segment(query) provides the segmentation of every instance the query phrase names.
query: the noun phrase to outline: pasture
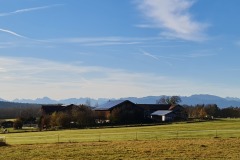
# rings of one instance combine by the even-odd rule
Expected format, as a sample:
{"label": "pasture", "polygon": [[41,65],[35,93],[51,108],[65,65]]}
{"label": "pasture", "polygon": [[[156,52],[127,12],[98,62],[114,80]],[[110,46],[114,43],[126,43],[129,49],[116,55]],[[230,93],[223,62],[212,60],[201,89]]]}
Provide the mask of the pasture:
{"label": "pasture", "polygon": [[98,129],[66,130],[56,131],[33,132],[19,133],[0,134],[0,137],[4,135],[9,146],[0,147],[0,159],[178,159],[239,159],[240,157],[239,149],[240,145],[240,119],[221,119],[215,121],[188,123],[184,122],[165,125],[135,127],[121,127]]}

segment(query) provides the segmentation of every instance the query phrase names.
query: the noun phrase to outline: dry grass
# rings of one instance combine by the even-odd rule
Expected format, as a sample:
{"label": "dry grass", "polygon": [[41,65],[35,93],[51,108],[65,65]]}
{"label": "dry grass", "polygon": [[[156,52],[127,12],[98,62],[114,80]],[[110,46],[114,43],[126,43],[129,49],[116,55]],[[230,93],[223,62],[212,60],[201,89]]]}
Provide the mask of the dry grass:
{"label": "dry grass", "polygon": [[16,159],[34,159],[38,160],[47,159],[84,159],[82,160],[102,159],[106,160],[111,159],[139,159],[143,160],[148,159],[236,159],[236,160],[240,158],[239,148],[240,146],[240,139],[236,138],[223,139],[219,138],[209,138],[207,139],[184,139],[170,140],[146,141],[124,141],[93,142],[71,143],[49,144],[21,145],[15,145],[3,147],[0,147],[0,159],[9,160]]}
{"label": "dry grass", "polygon": [[[240,160],[240,154],[239,150],[240,146],[240,119],[221,119],[223,120],[197,123],[179,123],[167,125],[153,126],[118,128],[95,129],[69,130],[45,132],[10,133],[1,136],[6,136],[6,140],[9,145],[0,147],[0,160],[11,160],[34,159],[38,160],[47,159],[84,159],[82,160],[102,159],[106,160],[111,159],[135,159],[143,160],[152,159],[225,159],[233,159]],[[217,135],[218,138],[213,138]],[[100,138],[102,140],[98,142]],[[59,141],[60,143],[55,143]]]}

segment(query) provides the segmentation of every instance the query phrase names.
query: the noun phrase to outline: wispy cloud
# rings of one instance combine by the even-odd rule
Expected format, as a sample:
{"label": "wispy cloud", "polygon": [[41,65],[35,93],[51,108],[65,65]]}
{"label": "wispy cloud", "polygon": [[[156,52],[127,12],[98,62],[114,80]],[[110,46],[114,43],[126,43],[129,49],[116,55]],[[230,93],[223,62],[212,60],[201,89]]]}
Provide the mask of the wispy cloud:
{"label": "wispy cloud", "polygon": [[160,42],[165,41],[161,38],[157,37],[73,37],[71,38],[66,38],[52,39],[42,40],[41,42],[49,43],[60,44],[64,43],[66,44],[70,43],[75,44],[79,44],[85,46],[103,46],[122,45],[134,45],[143,44],[147,42],[152,42],[152,41],[156,42]]}
{"label": "wispy cloud", "polygon": [[143,55],[150,57],[154,59],[159,60],[159,58],[157,56],[144,51],[142,51],[143,53]]}
{"label": "wispy cloud", "polygon": [[13,35],[17,37],[24,38],[28,38],[24,36],[10,30],[5,29],[1,29],[0,27],[0,31],[3,32]]}
{"label": "wispy cloud", "polygon": [[64,4],[55,4],[53,5],[44,6],[38,7],[28,8],[17,10],[12,12],[0,13],[0,17],[13,15],[16,14],[20,14],[21,13],[34,11],[38,10],[42,10],[50,8],[60,6]]}
{"label": "wispy cloud", "polygon": [[189,88],[191,82],[186,82],[179,77],[176,81],[175,78],[167,77],[163,75],[158,75],[151,73],[131,72],[120,69],[109,68],[98,66],[85,66],[82,64],[75,64],[71,62],[71,64],[57,62],[46,60],[30,58],[0,57],[0,85],[2,96],[7,99],[22,98],[34,98],[48,96],[55,98],[82,97],[91,97],[95,98],[104,97],[111,97],[115,98],[129,96],[133,96],[160,95],[161,93],[168,94],[181,94],[176,92],[177,90],[181,91],[184,88]]}
{"label": "wispy cloud", "polygon": [[[8,29],[1,29],[0,27],[0,32],[3,32],[17,37],[26,38],[21,41],[18,40],[20,39],[12,39],[11,41],[12,45],[14,42],[15,46],[27,47],[30,45],[36,47],[45,47],[43,48],[52,47],[63,46],[63,45],[67,46],[73,44],[79,46],[89,47],[96,46],[96,47],[101,46],[138,46],[138,47],[151,44],[156,45],[157,42],[158,46],[162,43],[164,44],[169,41],[159,37],[116,37],[112,36],[106,37],[70,37],[66,38],[50,39],[32,39],[34,38],[24,36],[18,33],[12,31]],[[10,46],[6,44],[0,44],[0,45],[1,48],[6,48]]]}
{"label": "wispy cloud", "polygon": [[[87,66],[82,64],[64,63],[40,59],[28,58],[4,57],[0,57],[0,80],[1,96],[6,99],[25,98],[34,98],[46,96],[49,96],[56,99],[60,99],[73,97],[112,98],[135,96],[140,97],[148,95],[160,95],[164,94],[169,95],[189,95],[197,93],[206,93],[217,94],[222,93],[227,94],[222,96],[238,95],[240,93],[237,87],[225,86],[208,83],[201,82],[201,87],[199,84],[198,80],[192,80],[188,78],[178,77],[170,77],[158,74],[139,72],[131,72],[126,70],[120,69],[97,66]],[[223,92],[221,88],[225,88]]]}
{"label": "wispy cloud", "polygon": [[219,55],[216,53],[191,53],[193,54],[186,55],[186,57],[191,58],[195,58],[208,57]]}
{"label": "wispy cloud", "polygon": [[144,56],[147,56],[156,60],[161,61],[169,65],[170,66],[174,65],[167,60],[168,59],[173,59],[171,57],[157,56],[148,52],[142,51]]}
{"label": "wispy cloud", "polygon": [[193,16],[189,11],[189,10],[194,3],[196,1],[192,0],[143,0],[141,1],[137,1],[140,9],[146,17],[151,19],[150,20],[151,24],[149,24],[137,25],[140,27],[153,27],[162,29],[161,35],[168,36],[166,37],[178,38],[186,40],[196,41],[200,41],[205,40],[206,36],[204,32],[208,25],[194,20]]}
{"label": "wispy cloud", "polygon": [[183,60],[185,59],[178,57],[180,56],[176,57],[178,56],[164,56],[152,54],[148,52],[144,51],[141,51],[143,54],[144,55],[152,58],[158,60],[165,59],[165,60],[168,64],[172,64],[171,63],[166,61],[167,59],[170,60],[175,60],[180,61],[178,60]]}

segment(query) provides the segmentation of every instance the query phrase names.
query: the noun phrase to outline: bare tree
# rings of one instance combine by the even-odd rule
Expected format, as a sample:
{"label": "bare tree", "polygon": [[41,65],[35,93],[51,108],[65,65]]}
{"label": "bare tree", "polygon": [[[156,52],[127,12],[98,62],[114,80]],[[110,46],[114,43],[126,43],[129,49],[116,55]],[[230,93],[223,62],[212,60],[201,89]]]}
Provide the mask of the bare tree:
{"label": "bare tree", "polygon": [[170,96],[172,97],[167,96],[163,96],[158,100],[155,102],[158,104],[170,104],[175,105],[180,103],[181,102],[182,102],[181,98],[178,96]]}

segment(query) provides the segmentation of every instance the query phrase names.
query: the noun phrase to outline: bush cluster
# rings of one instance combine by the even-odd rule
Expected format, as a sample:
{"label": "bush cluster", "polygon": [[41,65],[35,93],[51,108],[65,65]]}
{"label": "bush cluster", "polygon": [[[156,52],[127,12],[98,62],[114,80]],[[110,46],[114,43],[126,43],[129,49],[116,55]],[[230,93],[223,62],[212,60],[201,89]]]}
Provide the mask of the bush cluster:
{"label": "bush cluster", "polygon": [[189,118],[198,118],[202,119],[214,117],[223,118],[240,118],[240,108],[238,107],[234,107],[220,108],[215,104],[211,104],[207,105],[201,104],[203,105],[188,106],[186,105],[184,106],[188,114]]}
{"label": "bush cluster", "polygon": [[68,111],[62,112],[55,112],[51,115],[46,115],[42,116],[40,120],[40,124],[39,124],[42,129],[55,128],[81,128],[93,126],[95,123],[95,119],[94,112],[89,107],[85,106],[78,106]]}

